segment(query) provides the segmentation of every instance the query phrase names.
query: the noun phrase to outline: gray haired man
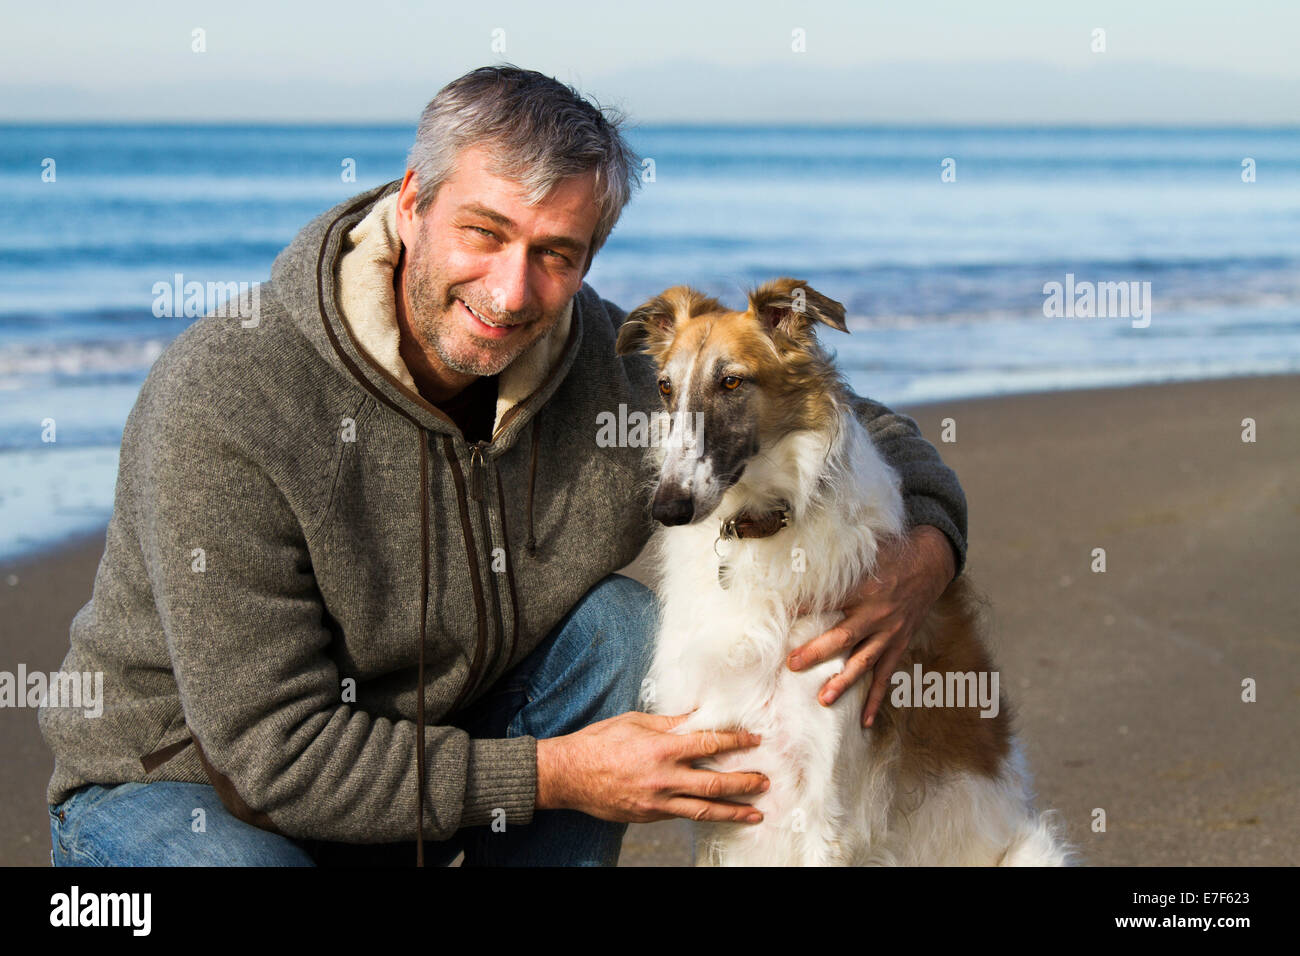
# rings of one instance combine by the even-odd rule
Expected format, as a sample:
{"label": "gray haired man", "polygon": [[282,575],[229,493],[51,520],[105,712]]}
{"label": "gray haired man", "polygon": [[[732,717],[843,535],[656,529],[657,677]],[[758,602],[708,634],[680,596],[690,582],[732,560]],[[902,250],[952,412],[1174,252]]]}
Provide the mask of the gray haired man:
{"label": "gray haired man", "polygon": [[[93,721],[69,709],[43,709],[40,726],[57,759],[48,794],[56,864],[212,863],[305,865],[407,862],[465,854],[467,864],[615,864],[627,823],[681,817],[754,823],[760,816],[747,802],[768,786],[761,774],[694,770],[699,756],[756,744],[745,731],[673,735],[680,718],[636,711],[657,612],[652,592],[615,572],[632,561],[649,537],[644,448],[598,447],[596,422],[603,411],[656,408],[655,376],[644,357],[617,358],[613,345],[625,313],[582,281],[630,197],[639,166],[614,117],[548,76],[507,66],[478,69],[447,85],[425,110],[404,178],[346,201],[308,224],[275,261],[270,282],[260,288],[258,322],[208,316],[180,335],[154,365],[124,430],[115,509],[91,600],[74,619],[65,670],[105,673],[104,714]],[[959,484],[909,419],[861,398],[856,410],[903,481],[911,530],[847,607],[844,622],[791,655],[795,669],[855,647],[847,669],[821,691],[824,704],[873,669],[872,713],[915,624],[962,566],[966,509]]]}

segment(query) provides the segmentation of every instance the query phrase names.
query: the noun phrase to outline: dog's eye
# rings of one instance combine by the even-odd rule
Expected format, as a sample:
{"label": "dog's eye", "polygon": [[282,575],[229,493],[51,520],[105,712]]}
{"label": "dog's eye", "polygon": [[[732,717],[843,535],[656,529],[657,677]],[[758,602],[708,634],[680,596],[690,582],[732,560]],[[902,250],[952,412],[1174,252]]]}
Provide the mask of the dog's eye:
{"label": "dog's eye", "polygon": [[742,380],[740,377],[732,375],[724,377],[721,381],[723,387],[729,390],[733,390],[741,384]]}
{"label": "dog's eye", "polygon": [[666,379],[661,379],[658,384],[661,394],[666,397],[671,395],[672,391],[672,384]]}

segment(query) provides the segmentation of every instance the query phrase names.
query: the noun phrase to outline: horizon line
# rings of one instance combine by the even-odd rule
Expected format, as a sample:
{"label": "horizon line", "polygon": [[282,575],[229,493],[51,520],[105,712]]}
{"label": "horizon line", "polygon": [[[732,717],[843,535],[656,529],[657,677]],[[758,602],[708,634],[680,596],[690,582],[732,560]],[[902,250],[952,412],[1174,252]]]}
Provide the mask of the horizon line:
{"label": "horizon line", "polygon": [[[628,123],[625,129],[633,131],[647,128],[776,129],[909,130],[931,128],[958,130],[1013,130],[1038,129],[1060,131],[1116,130],[1245,131],[1300,131],[1300,121],[1292,123],[1119,121],[1109,123],[1020,121],[950,121],[946,120],[888,121],[858,120],[851,121],[733,120],[679,120],[658,119]],[[137,118],[113,120],[64,118],[49,120],[0,118],[0,127],[94,127],[111,128],[134,127],[188,127],[192,128],[279,127],[375,129],[407,129],[418,125],[418,116],[411,120],[314,120],[265,118],[202,120],[163,118]]]}

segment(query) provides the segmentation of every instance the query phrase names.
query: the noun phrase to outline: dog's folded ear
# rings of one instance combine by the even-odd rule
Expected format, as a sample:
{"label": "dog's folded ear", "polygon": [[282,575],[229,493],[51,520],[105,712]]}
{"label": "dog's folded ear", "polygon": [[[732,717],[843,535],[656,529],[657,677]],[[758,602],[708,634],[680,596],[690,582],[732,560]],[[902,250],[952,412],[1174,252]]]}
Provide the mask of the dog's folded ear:
{"label": "dog's folded ear", "polygon": [[789,335],[808,328],[813,321],[822,323],[842,332],[849,332],[845,322],[846,310],[842,304],[814,290],[804,280],[782,277],[762,285],[749,294],[750,309],[769,330],[779,330]]}
{"label": "dog's folded ear", "polygon": [[652,352],[671,341],[678,322],[697,315],[723,311],[723,306],[715,299],[684,284],[668,289],[639,306],[628,314],[619,332],[616,343],[616,354],[622,356],[637,351]]}

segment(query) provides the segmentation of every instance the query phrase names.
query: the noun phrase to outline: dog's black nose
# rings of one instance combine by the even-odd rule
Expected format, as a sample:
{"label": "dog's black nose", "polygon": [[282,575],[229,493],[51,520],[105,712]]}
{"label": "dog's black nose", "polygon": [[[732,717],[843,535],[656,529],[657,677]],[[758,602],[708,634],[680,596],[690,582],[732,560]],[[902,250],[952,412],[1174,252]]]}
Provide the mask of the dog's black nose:
{"label": "dog's black nose", "polygon": [[652,507],[652,514],[655,520],[667,526],[679,525],[688,523],[693,516],[694,508],[693,500],[690,496],[667,499],[656,498]]}

